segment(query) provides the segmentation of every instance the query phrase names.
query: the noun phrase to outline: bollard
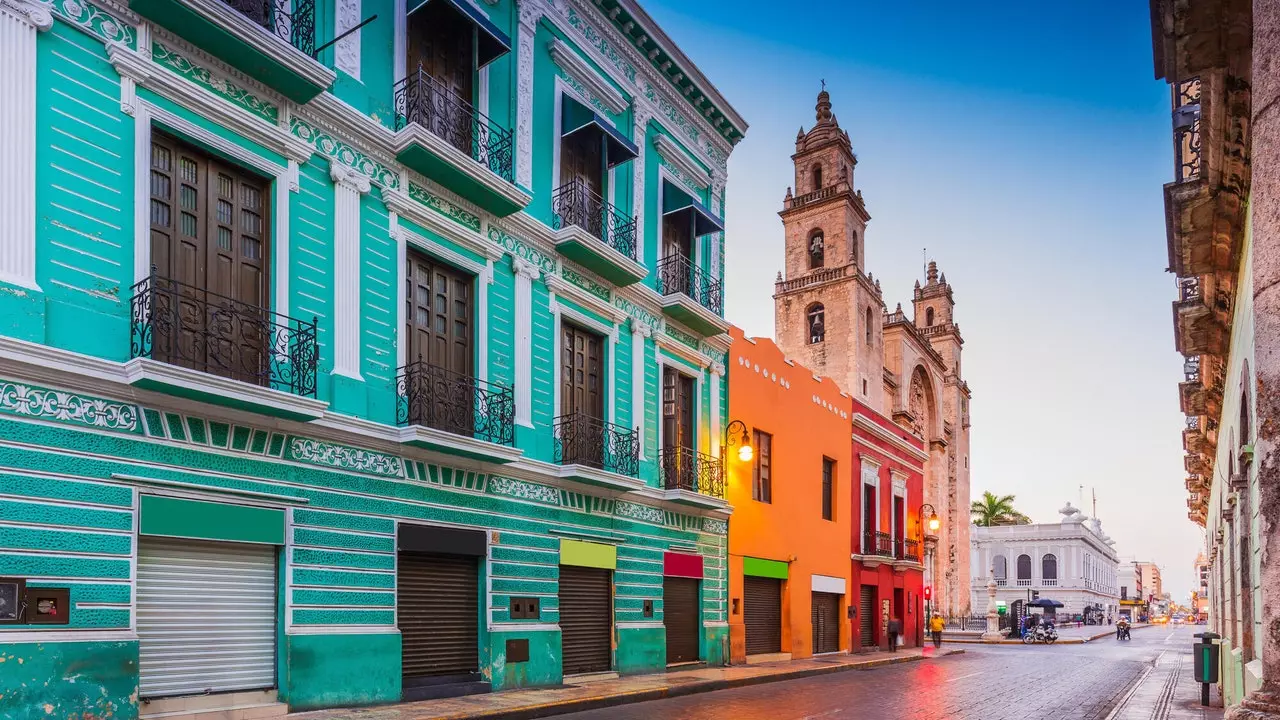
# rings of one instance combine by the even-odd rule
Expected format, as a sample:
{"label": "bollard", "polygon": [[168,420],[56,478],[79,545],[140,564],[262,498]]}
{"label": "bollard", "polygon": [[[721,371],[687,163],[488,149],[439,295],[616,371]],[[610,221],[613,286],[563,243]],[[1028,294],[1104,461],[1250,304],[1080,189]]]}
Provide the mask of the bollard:
{"label": "bollard", "polygon": [[1202,684],[1201,693],[1201,702],[1203,706],[1208,706],[1210,702],[1210,684],[1218,682],[1219,677],[1220,655],[1220,646],[1216,641],[1221,637],[1217,634],[1212,632],[1196,633],[1195,638],[1201,638],[1201,642],[1197,643],[1193,646],[1194,672],[1196,680]]}

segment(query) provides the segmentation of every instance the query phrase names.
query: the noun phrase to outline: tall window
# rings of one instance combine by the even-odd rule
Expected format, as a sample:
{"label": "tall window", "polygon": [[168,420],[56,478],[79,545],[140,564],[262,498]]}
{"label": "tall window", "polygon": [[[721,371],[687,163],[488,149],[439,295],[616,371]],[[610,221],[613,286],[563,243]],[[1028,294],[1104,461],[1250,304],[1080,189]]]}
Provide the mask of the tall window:
{"label": "tall window", "polygon": [[1022,580],[1027,580],[1031,579],[1031,558],[1027,554],[1022,554],[1017,559],[1017,579]]}
{"label": "tall window", "polygon": [[825,338],[824,307],[821,303],[816,303],[809,306],[807,312],[808,344],[814,344],[823,342]]}
{"label": "tall window", "polygon": [[1042,559],[1042,579],[1049,580],[1057,580],[1057,563],[1056,556],[1052,554],[1046,554]]}
{"label": "tall window", "polygon": [[822,168],[820,164],[815,164],[812,168],[811,172],[814,191],[821,189],[823,187]]}
{"label": "tall window", "polygon": [[834,483],[835,461],[828,458],[824,457],[822,461],[822,516],[824,520],[833,520],[833,505]]}
{"label": "tall window", "polygon": [[869,346],[873,344],[873,313],[871,308],[867,307],[865,311],[864,323],[865,327],[865,344]]}
{"label": "tall window", "polygon": [[1002,580],[1007,578],[1007,559],[1002,555],[996,555],[993,559],[993,574],[995,579]]}
{"label": "tall window", "polygon": [[769,503],[771,502],[771,449],[772,435],[758,430],[754,430],[755,461],[753,477],[753,500]]}
{"label": "tall window", "polygon": [[926,308],[926,327],[932,327],[934,323],[934,308]]}
{"label": "tall window", "polygon": [[825,241],[823,231],[817,230],[811,234],[809,244],[809,251],[810,269],[816,269],[824,266],[825,258]]}

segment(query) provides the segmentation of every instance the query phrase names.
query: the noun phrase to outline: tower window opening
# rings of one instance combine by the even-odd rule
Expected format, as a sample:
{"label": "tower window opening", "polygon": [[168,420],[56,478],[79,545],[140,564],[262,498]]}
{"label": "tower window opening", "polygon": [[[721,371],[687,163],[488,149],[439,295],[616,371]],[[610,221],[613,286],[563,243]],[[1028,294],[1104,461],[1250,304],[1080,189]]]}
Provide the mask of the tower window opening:
{"label": "tower window opening", "polygon": [[824,315],[824,306],[819,303],[815,303],[808,308],[807,315],[809,338],[809,344],[814,344],[823,342],[825,338]]}
{"label": "tower window opening", "polygon": [[809,244],[809,251],[810,269],[815,269],[823,267],[825,262],[825,241],[823,232],[820,229],[812,233]]}
{"label": "tower window opening", "polygon": [[822,170],[821,165],[815,164],[812,168],[811,172],[814,191],[819,190],[823,187],[822,178]]}
{"label": "tower window opening", "polygon": [[931,328],[934,324],[934,308],[927,308],[925,316],[926,320],[926,326]]}

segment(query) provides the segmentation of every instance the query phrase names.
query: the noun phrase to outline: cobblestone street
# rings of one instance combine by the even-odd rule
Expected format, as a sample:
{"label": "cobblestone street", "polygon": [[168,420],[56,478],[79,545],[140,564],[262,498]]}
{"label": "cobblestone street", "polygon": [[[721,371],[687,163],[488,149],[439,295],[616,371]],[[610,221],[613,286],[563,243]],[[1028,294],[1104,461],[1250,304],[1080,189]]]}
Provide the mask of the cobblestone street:
{"label": "cobblestone street", "polygon": [[[988,720],[1148,719],[1221,717],[1220,709],[1202,713],[1198,707],[1198,686],[1189,683],[1190,663],[1170,680],[1168,670],[1189,653],[1196,627],[1153,627],[1134,632],[1132,641],[1120,644],[1110,637],[1085,644],[1047,647],[965,645],[965,654],[929,661],[796,680],[561,716],[567,720],[816,720],[820,718],[907,718],[918,720],[961,718]],[[1136,681],[1149,679],[1129,697]]]}

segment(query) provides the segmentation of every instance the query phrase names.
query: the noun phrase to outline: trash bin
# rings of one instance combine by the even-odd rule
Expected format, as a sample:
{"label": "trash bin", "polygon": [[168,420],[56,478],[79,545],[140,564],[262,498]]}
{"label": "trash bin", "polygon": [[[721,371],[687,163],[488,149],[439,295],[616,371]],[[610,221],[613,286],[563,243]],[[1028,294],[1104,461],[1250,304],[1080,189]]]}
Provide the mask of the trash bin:
{"label": "trash bin", "polygon": [[1220,644],[1217,642],[1221,636],[1212,632],[1203,632],[1194,635],[1202,640],[1193,645],[1193,655],[1194,663],[1193,670],[1196,681],[1201,683],[1201,702],[1203,706],[1209,706],[1210,685],[1219,682],[1220,674]]}

